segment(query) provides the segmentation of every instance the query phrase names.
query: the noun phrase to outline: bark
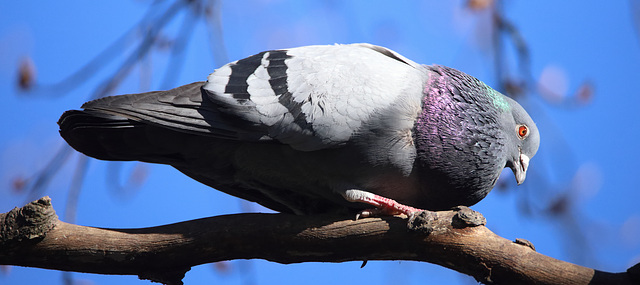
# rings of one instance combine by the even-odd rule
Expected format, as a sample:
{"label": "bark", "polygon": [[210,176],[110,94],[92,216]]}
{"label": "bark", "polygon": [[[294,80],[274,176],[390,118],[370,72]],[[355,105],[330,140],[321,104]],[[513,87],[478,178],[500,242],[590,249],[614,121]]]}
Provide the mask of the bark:
{"label": "bark", "polygon": [[304,262],[338,262],[360,260],[410,260],[434,263],[470,275],[485,284],[640,284],[640,263],[621,273],[607,273],[565,262],[537,253],[531,244],[524,240],[510,241],[498,236],[486,228],[483,216],[464,206],[451,211],[423,212],[407,220],[399,217],[368,218],[356,220],[351,216],[326,215],[310,216],[299,216],[284,214],[240,214],[219,216],[148,228],[132,229],[111,229],[80,226],[59,221],[47,196],[25,206],[0,215],[0,265],[13,265],[89,273],[137,275],[141,278],[168,284],[182,284],[181,279],[192,266],[212,262],[237,259],[263,259],[284,264]]}

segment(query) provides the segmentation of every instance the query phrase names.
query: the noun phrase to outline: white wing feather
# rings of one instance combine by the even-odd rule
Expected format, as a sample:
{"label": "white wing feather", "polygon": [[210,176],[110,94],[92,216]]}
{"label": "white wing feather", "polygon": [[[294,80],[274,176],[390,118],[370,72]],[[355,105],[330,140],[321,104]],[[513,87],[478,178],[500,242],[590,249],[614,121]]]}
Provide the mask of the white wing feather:
{"label": "white wing feather", "polygon": [[370,119],[380,112],[404,112],[411,123],[419,111],[426,74],[423,67],[386,48],[365,44],[351,44],[353,45],[311,46],[265,52],[224,66],[209,75],[208,81],[203,88],[211,100],[224,106],[223,110],[250,123],[259,125],[268,137],[290,145],[295,149],[309,151],[342,145],[361,130],[364,125],[371,127]]}

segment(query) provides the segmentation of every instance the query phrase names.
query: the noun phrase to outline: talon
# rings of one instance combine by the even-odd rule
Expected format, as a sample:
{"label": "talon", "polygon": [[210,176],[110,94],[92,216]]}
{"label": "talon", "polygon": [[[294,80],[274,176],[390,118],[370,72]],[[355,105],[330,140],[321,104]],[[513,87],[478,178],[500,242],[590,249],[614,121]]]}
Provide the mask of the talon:
{"label": "talon", "polygon": [[360,268],[364,268],[368,261],[369,260],[363,260],[363,262]]}
{"label": "talon", "polygon": [[372,217],[380,213],[380,210],[376,208],[377,209],[369,209],[363,210],[356,214],[356,216],[355,220],[357,220],[362,217],[363,218]]}

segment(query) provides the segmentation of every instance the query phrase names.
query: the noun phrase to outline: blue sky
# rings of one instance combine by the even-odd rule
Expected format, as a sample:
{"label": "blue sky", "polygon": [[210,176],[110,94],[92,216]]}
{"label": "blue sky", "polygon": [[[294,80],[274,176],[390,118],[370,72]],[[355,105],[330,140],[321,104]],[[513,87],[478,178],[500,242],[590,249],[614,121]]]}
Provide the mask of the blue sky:
{"label": "blue sky", "polygon": [[[640,126],[640,95],[635,85],[640,77],[640,43],[631,13],[634,1],[591,2],[575,1],[509,1],[503,6],[505,16],[515,25],[526,42],[531,55],[530,70],[534,88],[540,80],[567,102],[586,79],[596,88],[592,98],[587,104],[558,104],[536,92],[527,94],[523,104],[537,122],[542,138],[540,152],[531,162],[530,173],[524,185],[507,191],[495,191],[473,208],[485,214],[491,229],[507,239],[524,238],[533,242],[538,251],[556,258],[609,271],[623,271],[640,260],[640,191],[634,179],[640,175],[637,150]],[[101,70],[68,90],[55,89],[51,85],[64,79],[97,55],[139,21],[150,1],[0,1],[0,92],[3,101],[0,111],[0,211],[5,212],[26,202],[28,195],[11,187],[18,177],[29,177],[42,168],[64,142],[58,137],[56,121],[64,110],[79,108],[103,80],[114,72],[124,56],[118,56]],[[487,12],[464,9],[464,1],[310,1],[255,0],[251,1],[222,1],[220,10],[225,52],[230,62],[264,50],[314,44],[368,42],[388,47],[417,62],[428,64],[437,63],[461,69],[493,86],[497,84],[493,62]],[[146,227],[222,214],[265,210],[192,181],[170,167],[125,163],[114,164],[92,160],[89,166],[77,210],[77,224],[104,227]],[[229,271],[216,270],[210,264],[194,268],[186,274],[185,284],[206,284],[220,282],[228,284],[322,284],[339,282],[423,284],[473,284],[472,279],[435,265],[407,261],[370,262],[361,270],[358,262],[335,264],[315,263],[288,265],[253,260],[229,262]],[[193,36],[181,58],[184,66],[166,83],[162,83],[167,62],[167,50],[158,49],[126,78],[113,94],[131,93],[205,80],[207,75],[220,65],[221,57],[212,55],[207,30],[200,20],[193,29]],[[62,284],[60,271],[13,267],[0,273],[0,284]],[[78,156],[74,153],[45,190],[63,220],[68,190]],[[37,87],[32,92],[22,92],[15,85],[18,67],[28,57],[36,68]],[[148,173],[142,186],[116,191],[105,182],[115,168],[123,181],[132,170]],[[107,276],[73,273],[74,278],[85,284],[149,284],[131,276]],[[566,194],[572,201],[570,214],[551,215],[544,211],[548,201]],[[166,38],[172,38],[180,26],[181,17],[168,25]],[[512,49],[506,48],[507,58],[512,70],[516,69]],[[515,184],[512,173],[503,172],[504,183]],[[129,47],[116,54],[126,54],[133,50]],[[584,241],[584,246],[576,247],[576,240]],[[133,44],[140,34],[129,39]]]}

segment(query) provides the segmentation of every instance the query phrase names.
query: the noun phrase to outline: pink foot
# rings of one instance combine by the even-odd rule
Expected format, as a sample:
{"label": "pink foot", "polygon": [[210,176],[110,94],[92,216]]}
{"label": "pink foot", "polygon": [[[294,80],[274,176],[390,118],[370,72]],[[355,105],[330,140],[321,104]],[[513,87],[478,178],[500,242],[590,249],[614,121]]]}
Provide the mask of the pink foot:
{"label": "pink foot", "polygon": [[368,195],[357,201],[366,203],[376,207],[377,208],[364,210],[356,215],[356,220],[360,217],[368,217],[380,215],[386,216],[387,215],[391,215],[404,214],[409,217],[415,212],[423,211],[423,210],[401,204],[394,200],[377,195],[373,194],[372,195]]}

